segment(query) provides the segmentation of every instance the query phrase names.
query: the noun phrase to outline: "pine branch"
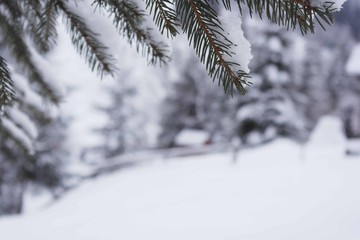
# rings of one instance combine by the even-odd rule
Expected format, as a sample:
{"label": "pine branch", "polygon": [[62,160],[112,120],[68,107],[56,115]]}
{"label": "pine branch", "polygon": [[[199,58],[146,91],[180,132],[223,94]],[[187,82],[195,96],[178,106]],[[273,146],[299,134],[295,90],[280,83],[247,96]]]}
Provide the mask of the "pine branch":
{"label": "pine branch", "polygon": [[224,57],[226,55],[231,57],[232,55],[231,50],[232,42],[225,37],[218,18],[216,11],[211,7],[207,1],[203,0],[177,0],[177,12],[181,19],[183,31],[187,33],[189,41],[192,43],[195,50],[202,63],[204,63],[210,75],[214,81],[219,78],[219,84],[221,80],[222,82],[226,93],[230,86],[232,92],[234,86],[242,95],[246,92],[243,84],[246,84],[245,78],[249,76],[243,71],[234,72],[232,69],[240,64],[236,64],[238,63],[226,61]]}
{"label": "pine branch", "polygon": [[5,106],[13,105],[12,104],[15,98],[15,94],[13,90],[13,82],[11,78],[9,70],[6,63],[4,59],[0,56],[0,110]]}
{"label": "pine branch", "polygon": [[36,27],[35,32],[35,42],[39,50],[43,53],[47,52],[51,49],[56,45],[57,35],[57,29],[56,31],[58,12],[56,6],[56,1],[47,1],[47,2],[44,7],[44,9],[40,14],[39,18],[39,22]]}
{"label": "pine branch", "polygon": [[97,7],[103,8],[110,13],[113,18],[113,23],[118,30],[119,34],[120,34],[127,38],[129,43],[131,44],[135,41],[137,52],[141,51],[142,55],[148,59],[150,64],[157,64],[158,62],[161,64],[167,62],[169,58],[166,53],[165,47],[166,47],[163,43],[155,41],[151,35],[150,29],[144,28],[143,24],[145,20],[145,15],[144,11],[139,8],[135,3],[129,0],[124,0],[120,1],[116,0],[96,0],[92,3]]}
{"label": "pine branch", "polygon": [[[251,17],[254,13],[258,15],[262,18],[264,13],[268,19],[277,24],[281,26],[285,26],[289,29],[296,29],[296,27],[299,27],[303,35],[309,32],[314,33],[315,25],[315,20],[325,31],[324,23],[330,25],[333,23],[333,19],[332,12],[334,12],[333,3],[330,3],[330,0],[328,5],[323,8],[312,6],[310,0],[236,0],[238,7],[241,13],[244,10],[242,5],[246,5],[248,7]],[[229,0],[222,1],[228,2]]]}
{"label": "pine branch", "polygon": [[38,32],[38,27],[40,23],[42,13],[43,3],[51,0],[13,0],[19,3],[17,4],[20,8],[22,16],[22,28],[23,32],[31,37],[35,46],[41,53],[42,53],[46,52],[41,48],[43,41],[42,35],[41,37]]}
{"label": "pine branch", "polygon": [[[226,10],[231,10],[231,0],[222,0],[223,6],[224,6]],[[218,3],[218,0],[215,1]]]}
{"label": "pine branch", "polygon": [[56,0],[56,6],[63,14],[65,18],[68,27],[68,31],[71,36],[72,42],[81,56],[85,57],[86,60],[89,66],[94,72],[95,68],[102,78],[104,73],[113,74],[116,68],[112,57],[106,53],[106,48],[97,38],[98,34],[97,34],[90,30],[81,17],[77,15],[68,8],[64,1],[60,0]]}
{"label": "pine branch", "polygon": [[178,33],[177,29],[176,28],[179,24],[176,22],[177,20],[176,12],[172,9],[173,3],[173,1],[165,0],[146,0],[146,7],[150,9],[150,13],[153,14],[153,20],[158,27],[162,35],[165,29],[166,30],[167,36],[175,37]]}
{"label": "pine branch", "polygon": [[0,11],[0,30],[4,38],[3,44],[10,50],[15,59],[26,71],[28,76],[30,80],[34,82],[38,85],[43,96],[47,99],[54,103],[58,103],[60,98],[56,92],[52,89],[48,85],[35,65],[32,60],[30,51],[22,36],[22,32],[19,25],[11,25],[9,20]]}

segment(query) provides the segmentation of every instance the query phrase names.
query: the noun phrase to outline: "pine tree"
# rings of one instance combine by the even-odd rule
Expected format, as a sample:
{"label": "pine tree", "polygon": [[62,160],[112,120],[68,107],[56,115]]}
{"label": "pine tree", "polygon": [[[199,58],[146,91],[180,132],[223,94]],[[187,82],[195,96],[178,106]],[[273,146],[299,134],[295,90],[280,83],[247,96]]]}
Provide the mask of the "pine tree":
{"label": "pine tree", "polygon": [[305,57],[304,55],[302,71],[300,74],[302,78],[300,85],[300,91],[303,95],[302,100],[299,105],[304,107],[304,113],[306,117],[307,121],[307,126],[309,130],[313,129],[320,117],[324,115],[329,113],[329,106],[331,101],[329,93],[326,89],[326,72],[327,68],[326,65],[326,61],[324,61],[324,53],[326,48],[321,45],[319,39],[313,38],[309,38],[306,42]]}
{"label": "pine tree", "polygon": [[203,78],[202,71],[198,67],[198,62],[193,59],[187,48],[184,49],[175,43],[173,51],[173,55],[177,57],[166,69],[166,81],[167,95],[162,102],[161,111],[161,117],[160,121],[161,131],[158,141],[161,147],[173,147],[175,144],[175,138],[180,131],[184,129],[202,129],[202,125],[200,122],[198,117],[200,113],[197,106],[199,101],[198,98],[200,96],[197,81]]}
{"label": "pine tree", "polygon": [[[36,145],[31,146],[31,152],[25,147],[21,147],[18,142],[33,143],[29,140],[19,140],[12,138],[7,130],[11,129],[17,132],[18,136],[24,138],[28,138],[21,129],[15,130],[17,125],[0,132],[0,136],[2,140],[0,147],[0,215],[9,214],[17,214],[22,212],[23,196],[25,192],[35,188],[48,189],[55,198],[67,188],[64,181],[64,170],[63,166],[68,156],[68,152],[65,144],[66,130],[66,124],[60,119],[55,120],[41,117],[40,121],[42,126],[39,130],[34,126],[26,128],[32,131],[32,135],[36,135]],[[17,116],[19,120],[27,116],[23,114],[14,107],[9,116]],[[4,119],[7,125],[12,123],[8,120]]]}
{"label": "pine tree", "polygon": [[303,130],[302,121],[303,117],[295,103],[294,97],[297,93],[294,88],[293,75],[293,61],[291,52],[293,41],[293,35],[289,34],[285,31],[273,25],[263,25],[259,24],[257,29],[254,25],[249,33],[250,37],[254,35],[257,39],[253,45],[253,50],[256,61],[253,62],[253,71],[254,83],[253,90],[244,98],[240,100],[237,113],[238,127],[238,133],[242,140],[246,144],[259,144],[273,139],[280,136],[289,137],[297,139],[301,139]]}
{"label": "pine tree", "polygon": [[360,100],[359,95],[360,85],[358,79],[350,75],[346,71],[346,63],[348,62],[354,46],[355,45],[355,41],[351,33],[350,29],[339,24],[335,26],[334,33],[337,37],[337,41],[333,43],[333,51],[331,51],[332,57],[330,61],[328,61],[329,68],[328,69],[327,80],[325,83],[325,90],[328,94],[331,100],[327,102],[328,108],[328,114],[333,114],[338,116],[343,119],[345,133],[348,138],[360,137],[360,106],[359,108]]}
{"label": "pine tree", "polygon": [[[299,107],[304,109],[304,112],[308,131],[311,131],[315,126],[320,118],[325,115],[336,115],[344,119],[344,125],[351,126],[347,123],[349,120],[350,112],[356,109],[358,104],[355,81],[345,72],[345,65],[354,42],[354,40],[348,27],[340,24],[335,24],[332,32],[324,32],[305,38],[305,53],[298,66],[297,74],[300,78],[297,85],[301,93],[297,103]],[[347,126],[349,135],[351,131]]]}
{"label": "pine tree", "polygon": [[181,130],[186,129],[201,130],[207,132],[212,142],[228,140],[231,136],[231,120],[233,116],[232,104],[233,100],[223,93],[219,91],[215,85],[204,84],[204,80],[208,78],[206,71],[188,46],[184,45],[182,41],[174,41],[172,46],[173,50],[173,54],[176,58],[165,68],[167,73],[165,81],[166,85],[167,93],[166,97],[162,100],[162,104],[160,108],[161,120],[160,118],[161,131],[159,138],[159,145],[163,147],[174,147],[176,137]]}
{"label": "pine tree", "polygon": [[47,190],[56,198],[62,195],[65,190],[69,187],[67,181],[66,177],[70,177],[66,170],[66,164],[68,163],[70,154],[69,148],[67,145],[67,130],[68,121],[59,116],[51,119],[42,119],[41,122],[42,127],[39,132],[35,152],[35,154],[31,157],[33,166],[27,171],[32,178],[26,179],[34,187],[42,188]]}
{"label": "pine tree", "polygon": [[99,133],[104,140],[100,145],[91,150],[97,152],[102,157],[99,159],[109,159],[116,156],[139,149],[146,143],[146,134],[144,129],[139,129],[144,120],[137,111],[133,103],[136,96],[136,89],[126,82],[127,74],[122,73],[121,78],[116,81],[115,85],[108,89],[108,93],[111,100],[110,104],[103,106],[98,106],[97,109],[104,113],[105,113],[107,120],[103,127],[94,130]]}
{"label": "pine tree", "polygon": [[342,96],[345,96],[347,90],[351,89],[351,78],[347,74],[345,68],[346,63],[349,58],[352,48],[354,44],[354,40],[349,29],[343,26],[336,27],[334,32],[338,33],[337,34],[337,41],[334,46],[336,50],[332,52],[333,56],[331,61],[329,62],[329,66],[326,84],[326,90],[329,94],[330,101],[328,101],[329,107],[328,114],[333,113],[339,110],[339,105],[341,101]]}

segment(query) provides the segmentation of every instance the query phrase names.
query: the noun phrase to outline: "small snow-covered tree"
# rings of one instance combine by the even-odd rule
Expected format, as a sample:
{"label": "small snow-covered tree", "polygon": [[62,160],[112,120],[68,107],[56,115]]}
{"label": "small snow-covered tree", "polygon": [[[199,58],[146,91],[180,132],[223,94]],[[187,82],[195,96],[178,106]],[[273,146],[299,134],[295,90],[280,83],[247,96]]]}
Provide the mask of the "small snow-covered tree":
{"label": "small snow-covered tree", "polygon": [[348,28],[339,24],[335,24],[333,31],[319,34],[305,38],[305,50],[302,58],[298,64],[297,73],[297,87],[301,94],[297,101],[299,108],[303,108],[306,120],[307,128],[310,132],[314,128],[320,118],[325,115],[338,115],[346,119],[350,109],[355,109],[354,105],[358,105],[354,101],[354,91],[356,88],[352,77],[348,76],[345,71],[345,65],[354,42],[352,35]]}
{"label": "small snow-covered tree", "polygon": [[37,140],[34,155],[32,156],[30,161],[33,165],[28,172],[31,177],[27,179],[33,187],[38,188],[38,187],[48,191],[52,194],[54,198],[58,197],[69,187],[67,181],[69,176],[66,171],[66,164],[68,163],[70,154],[69,148],[67,144],[67,129],[68,121],[60,116],[40,120],[41,126]]}
{"label": "small snow-covered tree", "polygon": [[350,55],[352,48],[354,44],[354,40],[349,29],[343,26],[338,26],[334,29],[334,33],[337,33],[337,40],[334,44],[335,50],[331,52],[332,56],[331,60],[329,64],[328,74],[326,75],[327,79],[325,83],[326,89],[330,96],[330,101],[328,101],[329,107],[329,112],[333,113],[339,109],[341,102],[342,96],[345,96],[347,92],[351,91],[352,87],[352,78],[347,75],[346,71],[345,66]]}
{"label": "small snow-covered tree", "polygon": [[161,118],[160,119],[161,132],[158,140],[161,147],[173,147],[175,143],[175,138],[180,131],[185,128],[199,129],[204,128],[198,117],[200,115],[198,107],[201,101],[199,97],[201,93],[199,91],[197,82],[204,77],[202,69],[198,68],[198,63],[189,52],[188,48],[183,49],[175,43],[173,54],[176,57],[166,70],[166,80],[167,96],[163,100],[160,109]]}
{"label": "small snow-covered tree", "polygon": [[329,107],[331,99],[328,91],[326,91],[326,74],[328,61],[324,61],[326,56],[324,56],[326,48],[320,44],[319,40],[315,38],[308,38],[306,42],[304,59],[303,60],[302,72],[300,73],[301,79],[299,89],[302,94],[302,101],[300,101],[300,105],[304,108],[304,113],[307,120],[307,125],[309,129],[312,129],[316,124],[320,117],[324,115],[329,113]]}
{"label": "small snow-covered tree", "polygon": [[[5,3],[1,2],[2,6],[0,13],[1,17],[0,32],[2,56],[6,57],[8,72],[11,76],[13,89],[12,96],[8,95],[7,99],[13,98],[11,109],[1,106],[0,113],[0,136],[1,134],[0,168],[7,169],[0,181],[2,192],[1,197],[7,199],[0,200],[0,204],[3,209],[2,214],[18,213],[21,211],[22,197],[27,185],[31,182],[36,185],[40,185],[52,188],[44,178],[53,179],[57,177],[54,173],[61,170],[54,170],[58,167],[57,156],[53,156],[53,161],[45,164],[42,160],[46,154],[39,152],[38,146],[42,144],[42,141],[49,143],[54,140],[50,139],[44,140],[42,136],[52,128],[48,125],[54,124],[50,108],[45,106],[53,106],[59,104],[64,92],[55,81],[51,81],[49,76],[41,68],[44,60],[40,55],[36,53],[35,48],[28,42],[29,32],[25,31],[25,26],[30,28],[29,22],[22,18],[21,14],[26,12],[30,14],[29,6],[17,5],[16,1],[11,7],[7,7]],[[66,133],[66,128],[62,128],[62,133],[58,132],[53,135]],[[16,12],[8,13],[16,10],[18,15],[13,15]],[[10,19],[12,15],[15,19]],[[61,142],[56,143],[60,146]],[[55,153],[51,151],[50,155]]]}
{"label": "small snow-covered tree", "polygon": [[138,127],[143,124],[144,119],[142,117],[137,111],[133,103],[137,93],[135,88],[125,81],[126,77],[126,74],[122,74],[122,79],[118,79],[115,84],[108,89],[109,98],[111,102],[105,106],[98,106],[97,109],[103,112],[106,116],[107,120],[103,127],[99,128],[95,130],[104,138],[103,143],[97,146],[92,150],[98,152],[106,158],[109,158],[120,155],[126,152],[133,151],[141,148],[146,142],[146,130]]}
{"label": "small snow-covered tree", "polygon": [[173,54],[175,58],[166,69],[167,73],[165,83],[166,83],[167,95],[163,100],[160,109],[161,121],[160,119],[161,131],[159,138],[159,145],[165,147],[172,147],[177,134],[184,129],[194,129],[206,131],[209,135],[212,141],[221,141],[228,140],[231,136],[231,118],[235,101],[228,96],[218,90],[216,85],[204,83],[204,79],[208,78],[206,71],[188,46],[184,45],[182,41],[174,41],[173,48]]}
{"label": "small snow-covered tree", "polygon": [[256,36],[256,40],[254,37],[253,51],[256,61],[253,62],[253,79],[254,83],[253,90],[245,97],[240,100],[237,114],[238,128],[238,133],[245,144],[256,144],[271,140],[279,136],[293,137],[298,139],[301,137],[303,117],[295,103],[294,97],[297,93],[295,90],[293,76],[293,48],[293,35],[289,34],[284,30],[272,25],[257,24],[257,31],[254,22],[248,36]]}
{"label": "small snow-covered tree", "polygon": [[329,95],[332,101],[327,101],[329,112],[339,116],[343,119],[345,131],[348,138],[360,137],[360,106],[359,108],[360,100],[359,96],[360,88],[360,83],[355,77],[347,72],[346,65],[350,57],[353,53],[353,48],[355,45],[355,41],[349,28],[340,24],[335,26],[334,31],[334,35],[337,36],[337,41],[334,40],[331,51],[332,57],[329,63],[329,68],[325,85],[326,86],[325,90]]}
{"label": "small snow-covered tree", "polygon": [[[3,118],[6,130],[1,130],[0,135],[2,141],[0,145],[0,215],[7,214],[17,214],[22,212],[23,196],[25,191],[36,188],[47,189],[56,197],[65,189],[63,167],[63,163],[67,160],[68,154],[65,144],[66,130],[66,126],[64,122],[59,119],[44,118],[44,115],[35,121],[42,127],[37,129],[34,123],[29,121],[26,116],[14,107],[9,111],[9,115],[18,117],[15,121],[19,122],[22,121],[22,125],[13,125],[7,118]],[[36,138],[36,143],[35,145],[30,137]],[[13,138],[11,134],[15,134],[18,138]]]}

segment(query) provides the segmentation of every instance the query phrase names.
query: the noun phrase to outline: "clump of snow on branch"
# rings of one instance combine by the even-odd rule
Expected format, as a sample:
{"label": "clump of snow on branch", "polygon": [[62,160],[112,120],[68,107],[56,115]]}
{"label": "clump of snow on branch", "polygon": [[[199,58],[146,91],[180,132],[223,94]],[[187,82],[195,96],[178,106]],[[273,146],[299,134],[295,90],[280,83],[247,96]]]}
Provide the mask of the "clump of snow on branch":
{"label": "clump of snow on branch", "polygon": [[331,9],[333,9],[333,11],[340,11],[342,9],[342,5],[348,0],[311,0],[311,4],[313,7],[317,7],[324,8],[324,9],[330,6]]}
{"label": "clump of snow on branch", "polygon": [[230,52],[233,54],[231,56],[225,55],[223,56],[226,61],[231,62],[235,62],[239,64],[239,66],[233,64],[233,71],[237,72],[238,70],[243,71],[246,73],[250,73],[249,65],[250,61],[253,57],[251,53],[251,45],[249,41],[245,38],[244,33],[242,29],[242,22],[241,18],[232,13],[228,11],[222,11],[219,17],[220,22],[223,29],[225,33],[226,38],[234,44],[231,46]]}

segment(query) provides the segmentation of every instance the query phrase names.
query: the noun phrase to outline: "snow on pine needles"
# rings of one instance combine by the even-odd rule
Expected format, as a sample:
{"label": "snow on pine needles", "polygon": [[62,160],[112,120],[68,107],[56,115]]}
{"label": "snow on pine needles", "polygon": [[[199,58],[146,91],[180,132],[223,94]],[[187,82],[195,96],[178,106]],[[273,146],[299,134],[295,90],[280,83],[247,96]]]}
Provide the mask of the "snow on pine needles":
{"label": "snow on pine needles", "polygon": [[330,6],[330,9],[334,9],[336,11],[340,11],[342,9],[342,5],[348,0],[310,0],[312,6],[323,8],[325,9]]}
{"label": "snow on pine needles", "polygon": [[232,66],[234,72],[241,71],[246,73],[250,73],[249,65],[251,60],[253,57],[251,53],[251,45],[249,41],[245,38],[244,33],[242,29],[242,19],[238,16],[232,12],[226,11],[222,11],[219,18],[222,27],[225,33],[226,38],[228,38],[233,44],[231,47],[230,51],[232,55],[231,56],[225,55],[223,56],[226,61],[231,62],[235,62],[239,64],[239,65]]}

